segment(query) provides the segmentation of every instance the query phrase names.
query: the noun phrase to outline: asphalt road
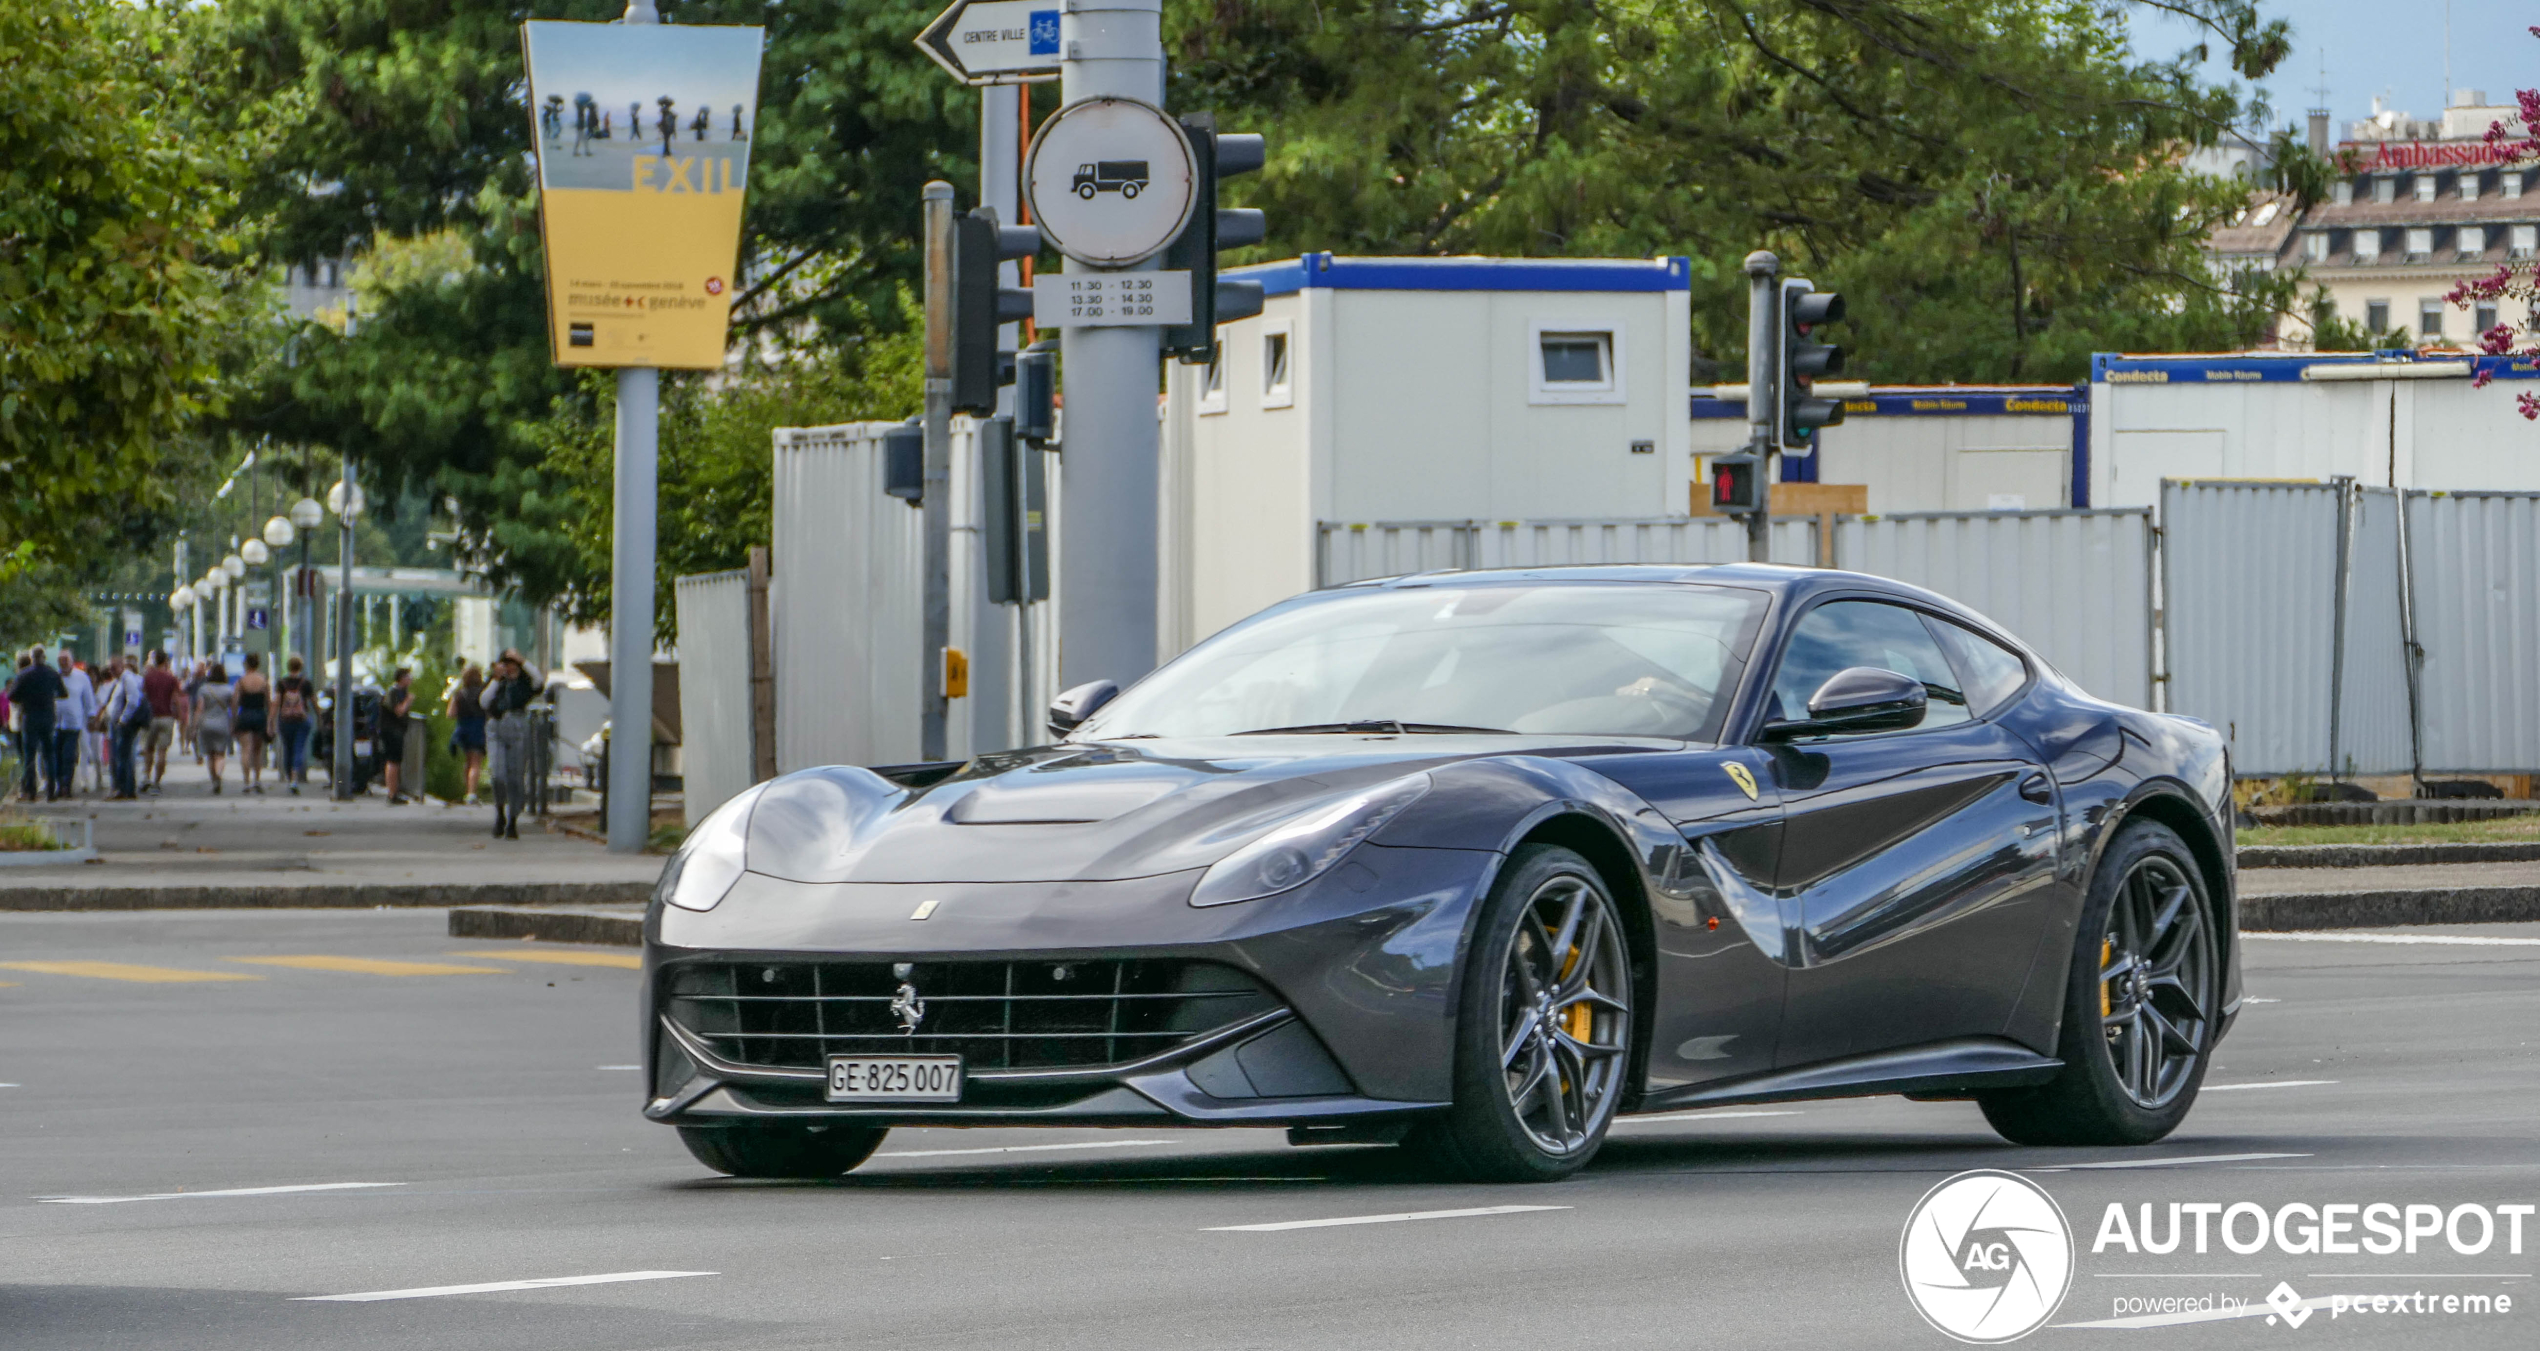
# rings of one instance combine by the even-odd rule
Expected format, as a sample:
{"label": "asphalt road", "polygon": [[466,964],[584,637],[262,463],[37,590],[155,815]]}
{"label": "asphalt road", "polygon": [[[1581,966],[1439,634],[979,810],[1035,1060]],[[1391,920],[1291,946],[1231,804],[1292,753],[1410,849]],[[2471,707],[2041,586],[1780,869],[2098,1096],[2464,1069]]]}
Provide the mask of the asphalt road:
{"label": "asphalt road", "polygon": [[[2080,1248],[2070,1292],[2035,1344],[2090,1346],[2124,1333],[2063,1326],[2113,1318],[2126,1298],[2229,1296],[2265,1313],[2268,1292],[2505,1296],[2510,1314],[2304,1312],[2298,1331],[2256,1316],[2159,1325],[2141,1345],[2529,1347],[2540,1340],[2540,1217],[2469,1256],[2430,1236],[2413,1256],[2094,1252],[2108,1204],[2347,1202],[2496,1207],[2540,1198],[2540,925],[2408,932],[2499,943],[2253,940],[2246,1014],[2184,1130],[2150,1150],[2034,1150],[2001,1145],[1970,1105],[1876,1100],[1723,1111],[1629,1124],[1577,1181],[1542,1187],[1452,1187],[1409,1180],[1380,1148],[1290,1149],[1275,1132],[930,1130],[895,1133],[867,1168],[831,1185],[775,1185],[715,1179],[637,1112],[631,970],[532,957],[629,960],[621,951],[452,941],[438,912],[0,914],[0,1228],[0,1348],[886,1348],[1950,1346],[1909,1305],[1898,1270],[1899,1234],[1918,1197],[1961,1169],[2019,1169],[2060,1203]],[[631,1273],[640,1280],[356,1301],[309,1298]],[[1286,1229],[1228,1227],[1496,1208],[1539,1209]]]}

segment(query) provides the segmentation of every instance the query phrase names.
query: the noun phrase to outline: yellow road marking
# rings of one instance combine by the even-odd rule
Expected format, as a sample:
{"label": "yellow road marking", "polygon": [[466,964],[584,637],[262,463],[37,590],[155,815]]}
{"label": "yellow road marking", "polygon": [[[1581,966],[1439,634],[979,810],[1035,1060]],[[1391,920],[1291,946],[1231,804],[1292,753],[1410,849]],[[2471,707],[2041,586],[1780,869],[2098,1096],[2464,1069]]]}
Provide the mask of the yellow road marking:
{"label": "yellow road marking", "polygon": [[641,969],[641,958],[633,954],[609,952],[500,950],[460,952],[449,955],[502,961],[535,962],[568,965]]}
{"label": "yellow road marking", "polygon": [[227,960],[300,969],[394,976],[466,974],[502,974],[502,968],[320,955],[285,955],[262,957],[234,957]]}
{"label": "yellow road marking", "polygon": [[262,976],[239,973],[192,970],[96,961],[39,961],[0,963],[0,967],[15,970],[144,983],[172,983],[261,980]]}

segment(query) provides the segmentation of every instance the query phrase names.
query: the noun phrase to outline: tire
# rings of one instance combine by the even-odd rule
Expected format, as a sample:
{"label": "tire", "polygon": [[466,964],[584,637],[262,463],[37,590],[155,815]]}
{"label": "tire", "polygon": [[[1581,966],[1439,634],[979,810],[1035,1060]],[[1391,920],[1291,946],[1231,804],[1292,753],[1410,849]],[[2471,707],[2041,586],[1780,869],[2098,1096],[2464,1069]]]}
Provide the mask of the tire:
{"label": "tire", "polygon": [[1546,1182],[1566,1178],[1585,1166],[1601,1145],[1626,1088],[1632,1023],[1631,967],[1620,911],[1595,869],[1576,852],[1549,845],[1527,845],[1514,852],[1484,903],[1460,985],[1451,1108],[1417,1125],[1404,1145],[1452,1179],[1479,1182]]}
{"label": "tire", "polygon": [[1134,200],[1140,193],[1140,185],[1133,183],[1123,184],[1121,190],[1124,200]]}
{"label": "tire", "polygon": [[779,1123],[705,1127],[679,1126],[680,1139],[695,1158],[708,1167],[733,1177],[807,1180],[832,1178],[848,1173],[871,1156],[887,1133],[887,1128],[849,1125],[819,1126]]}
{"label": "tire", "polygon": [[1098,190],[1093,184],[1078,184],[1075,189],[1076,194],[1083,200],[1090,201],[1096,196]]}
{"label": "tire", "polygon": [[2075,942],[2057,1049],[2065,1069],[2043,1086],[1978,1094],[1979,1105],[1995,1130],[2013,1143],[2038,1146],[2143,1145],[2165,1138],[2184,1120],[2200,1089],[2219,1027],[2221,958],[2213,906],[2193,855],[2177,834],[2156,822],[2138,819],[2122,827],[2093,875]]}

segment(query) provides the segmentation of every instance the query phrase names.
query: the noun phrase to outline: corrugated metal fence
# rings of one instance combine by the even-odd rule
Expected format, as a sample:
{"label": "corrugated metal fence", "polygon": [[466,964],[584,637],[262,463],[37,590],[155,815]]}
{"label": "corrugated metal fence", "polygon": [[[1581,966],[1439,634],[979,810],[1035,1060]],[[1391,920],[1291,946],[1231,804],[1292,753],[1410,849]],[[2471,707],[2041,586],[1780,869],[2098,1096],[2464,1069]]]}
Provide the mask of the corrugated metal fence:
{"label": "corrugated metal fence", "polygon": [[748,572],[734,571],[679,577],[674,585],[679,632],[679,688],[684,814],[691,828],[714,808],[753,783],[749,673]]}
{"label": "corrugated metal fence", "polygon": [[2166,707],[2215,724],[2233,740],[2236,770],[2245,775],[2525,772],[2540,764],[2540,717],[2532,693],[2540,647],[2540,495],[2405,492],[2338,481],[2326,484],[2172,480],[2162,488],[2162,647],[2167,678]]}
{"label": "corrugated metal fence", "polygon": [[826,764],[887,764],[914,761],[919,751],[921,513],[883,491],[881,434],[893,424],[861,423],[817,428],[783,428],[775,432],[770,607],[777,691],[776,750],[779,772]]}
{"label": "corrugated metal fence", "polygon": [[[1744,526],[1734,520],[1707,518],[1492,521],[1464,520],[1317,524],[1317,586],[1328,587],[1363,580],[1441,569],[1549,566],[1565,564],[1710,563],[1744,560],[1747,548]],[[1770,551],[1774,562],[1808,565],[1816,560],[1816,522],[1811,519],[1784,519],[1773,522]]]}
{"label": "corrugated metal fence", "polygon": [[1834,552],[1836,567],[1897,579],[1943,594],[1982,613],[2027,642],[2065,675],[2099,697],[2146,708],[2152,699],[2152,524],[2149,510],[1896,514],[1839,519]]}

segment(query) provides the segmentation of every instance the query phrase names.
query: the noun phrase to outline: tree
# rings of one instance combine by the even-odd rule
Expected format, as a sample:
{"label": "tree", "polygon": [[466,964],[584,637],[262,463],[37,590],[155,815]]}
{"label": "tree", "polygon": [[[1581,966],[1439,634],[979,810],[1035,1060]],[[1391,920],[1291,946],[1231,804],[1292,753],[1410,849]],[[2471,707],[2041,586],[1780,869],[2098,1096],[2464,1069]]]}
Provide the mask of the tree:
{"label": "tree", "polygon": [[[2519,328],[2503,320],[2478,336],[2479,352],[2492,357],[2540,358],[2540,267],[2540,263],[2507,260],[2488,276],[2461,283],[2446,295],[2448,303],[2465,308],[2512,298],[2524,303],[2527,317]],[[2517,92],[2519,128],[2510,128],[2502,121],[2491,125],[2485,136],[2487,145],[2502,147],[2514,161],[2540,158],[2540,90],[2524,89]],[[2540,420],[2540,395],[2517,393],[2517,410],[2528,420]],[[2493,381],[2494,370],[2490,363],[2481,363],[2473,378],[2475,388],[2483,388]],[[2540,39],[2540,25],[2527,30]]]}
{"label": "tree", "polygon": [[[1273,128],[1272,163],[1251,194],[1274,223],[1271,256],[1308,247],[1370,253],[1685,254],[1694,261],[1698,343],[1715,360],[1738,360],[1744,339],[1742,256],[1773,247],[1791,270],[1851,293],[1861,372],[1887,380],[2067,379],[2080,375],[2093,348],[2206,346],[2251,341],[2292,295],[2280,280],[2232,291],[2208,273],[2200,247],[2210,227],[2246,201],[2244,188],[2183,172],[2177,153],[2232,126],[2245,111],[2233,92],[2199,83],[2190,60],[2140,64],[2127,57],[2121,20],[2077,0],[1783,0],[1579,6],[1555,0],[1479,0],[1449,8],[1407,0],[1262,0],[1241,6],[1180,0],[1168,6],[1178,104],[1216,108],[1224,125]],[[2195,16],[2251,78],[2281,60],[2289,33],[2244,0],[2191,0],[2159,6]]]}
{"label": "tree", "polygon": [[216,55],[204,42],[209,18],[179,5],[134,5],[105,0],[12,0],[0,11],[0,302],[0,588],[34,584],[38,569],[69,567],[95,544],[121,540],[126,519],[174,504],[191,421],[219,403],[222,358],[255,297],[241,264],[234,185],[241,161],[259,145],[257,117],[212,118],[193,80]]}

